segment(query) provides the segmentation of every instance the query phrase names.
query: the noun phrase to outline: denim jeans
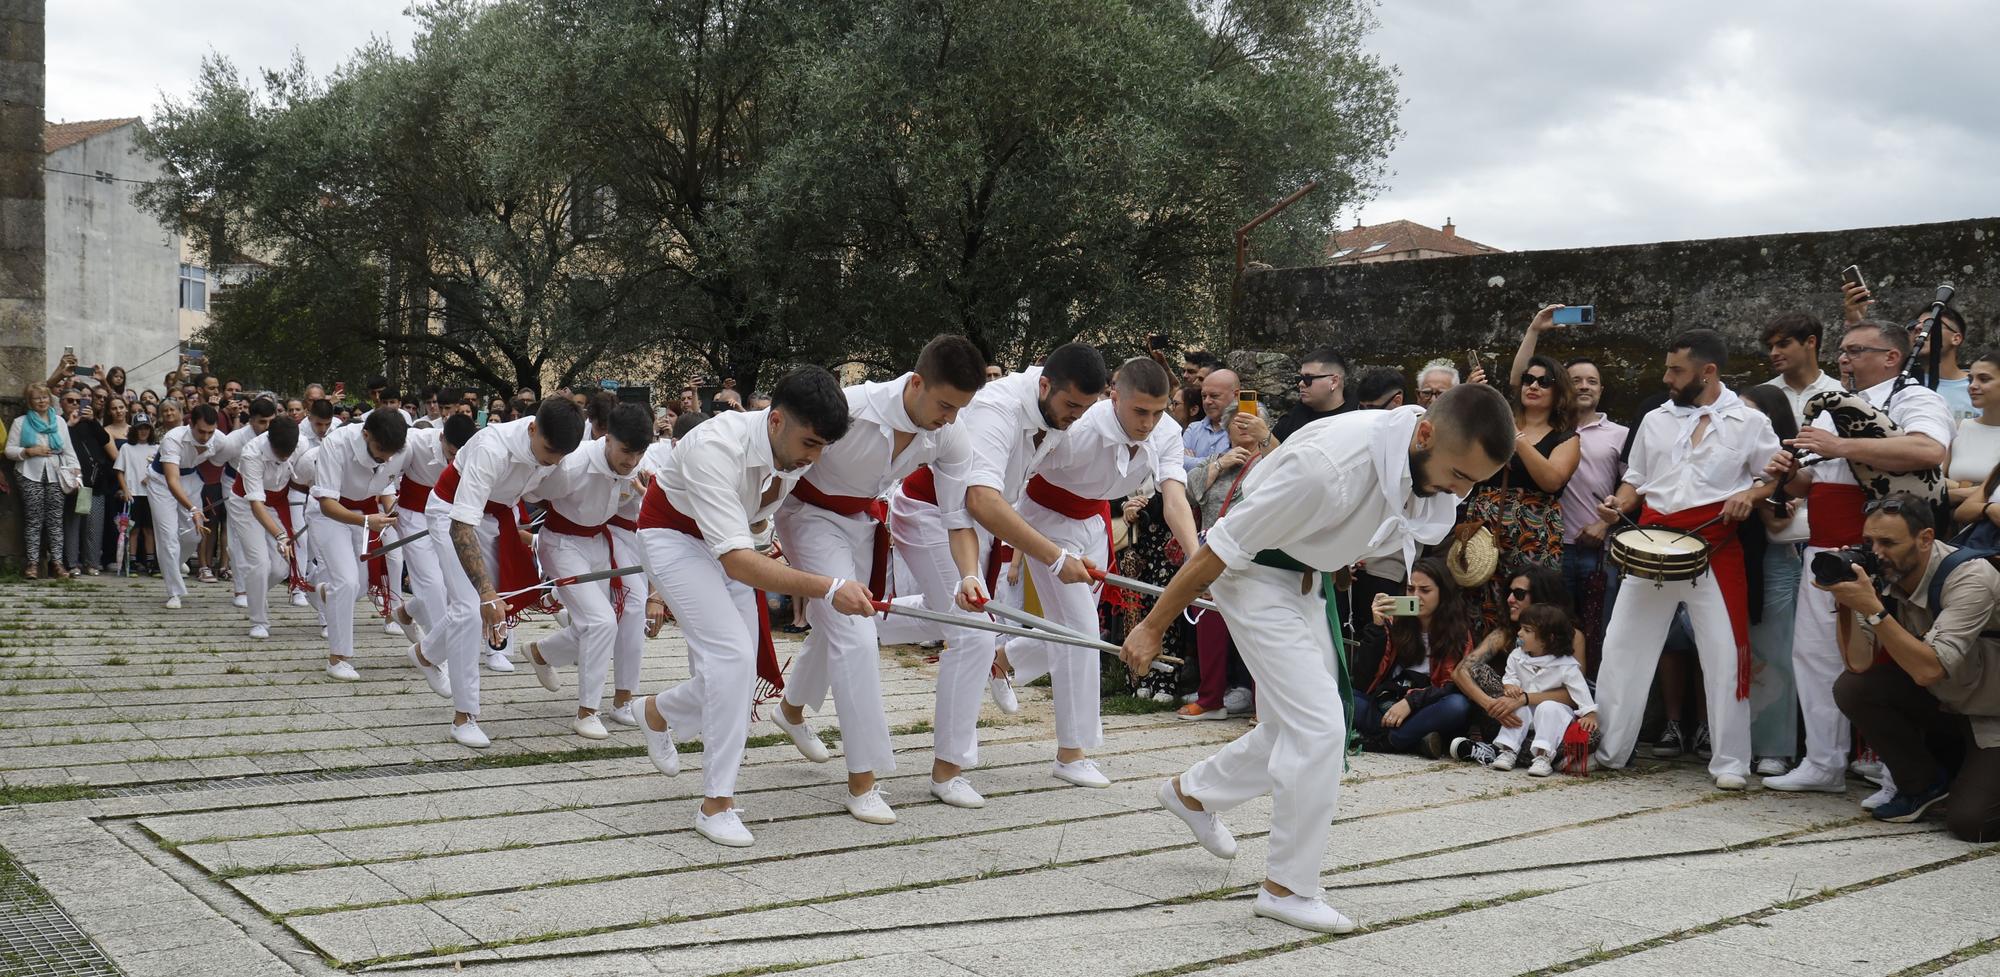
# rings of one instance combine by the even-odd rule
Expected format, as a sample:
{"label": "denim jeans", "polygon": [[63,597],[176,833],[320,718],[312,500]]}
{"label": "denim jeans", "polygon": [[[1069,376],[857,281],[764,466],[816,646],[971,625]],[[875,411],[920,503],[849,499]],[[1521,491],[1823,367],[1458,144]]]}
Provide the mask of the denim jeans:
{"label": "denim jeans", "polygon": [[[1463,694],[1452,692],[1406,718],[1402,725],[1387,731],[1390,751],[1402,753],[1414,752],[1421,741],[1430,733],[1440,733],[1447,739],[1465,734],[1473,711],[1470,701]],[[1371,698],[1357,691],[1355,697],[1355,726],[1364,738],[1382,734],[1381,712]]]}

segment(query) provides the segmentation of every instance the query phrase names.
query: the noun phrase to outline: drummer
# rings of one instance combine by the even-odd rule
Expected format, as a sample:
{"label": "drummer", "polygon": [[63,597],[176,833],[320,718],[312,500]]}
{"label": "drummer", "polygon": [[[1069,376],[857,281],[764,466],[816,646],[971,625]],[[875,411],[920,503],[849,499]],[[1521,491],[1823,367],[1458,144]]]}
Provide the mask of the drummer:
{"label": "drummer", "polygon": [[[1749,653],[1746,579],[1742,553],[1733,524],[1747,518],[1774,489],[1761,472],[1781,448],[1770,421],[1721,383],[1728,356],[1721,334],[1700,328],[1675,336],[1667,350],[1664,375],[1669,401],[1642,417],[1621,486],[1599,506],[1600,515],[1614,523],[1627,522],[1638,508],[1638,523],[1699,534],[1709,547],[1708,571],[1686,580],[1627,579],[1609,619],[1597,689],[1604,733],[1595,760],[1610,769],[1624,768],[1635,746],[1658,659],[1677,607],[1686,605],[1706,685],[1708,719],[1714,746],[1709,770],[1721,790],[1744,789],[1750,769]],[[1660,550],[1660,545],[1630,536],[1614,533],[1613,552]]]}

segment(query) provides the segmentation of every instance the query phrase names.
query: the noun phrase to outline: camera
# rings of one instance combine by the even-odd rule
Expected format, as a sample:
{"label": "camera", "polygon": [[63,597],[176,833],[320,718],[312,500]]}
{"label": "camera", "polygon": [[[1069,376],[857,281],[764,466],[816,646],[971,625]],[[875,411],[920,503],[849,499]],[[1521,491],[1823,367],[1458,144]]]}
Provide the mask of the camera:
{"label": "camera", "polygon": [[1860,567],[1876,584],[1878,590],[1881,586],[1881,563],[1872,550],[1858,546],[1820,552],[1813,557],[1810,568],[1815,581],[1821,585],[1829,587],[1853,579],[1852,567]]}

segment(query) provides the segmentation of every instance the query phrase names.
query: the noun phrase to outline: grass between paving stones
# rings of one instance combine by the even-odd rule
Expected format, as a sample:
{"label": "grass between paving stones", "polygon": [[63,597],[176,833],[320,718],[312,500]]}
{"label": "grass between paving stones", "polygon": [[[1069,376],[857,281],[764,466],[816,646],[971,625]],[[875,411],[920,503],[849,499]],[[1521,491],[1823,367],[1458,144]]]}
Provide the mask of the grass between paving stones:
{"label": "grass between paving stones", "polygon": [[1842,886],[1828,888],[1807,896],[1786,900],[1772,905],[1619,947],[1594,951],[1589,954],[1523,974],[1517,977],[1552,977],[1723,930],[1745,925],[1758,925],[1762,920],[1781,913],[1823,903],[1844,895],[1862,891],[1988,857],[2000,852],[2000,846],[1989,847]]}
{"label": "grass between paving stones", "polygon": [[2000,950],[2000,937],[1974,943],[1939,957],[1894,973],[1888,977],[1926,977],[1964,962],[1993,953]]}
{"label": "grass between paving stones", "polygon": [[0,787],[0,806],[8,806],[92,799],[104,796],[103,790],[93,786],[78,784],[37,786],[10,786]]}
{"label": "grass between paving stones", "polygon": [[1177,700],[1163,703],[1130,695],[1115,695],[1103,698],[1100,708],[1101,714],[1112,715],[1138,715],[1177,711],[1182,704]]}
{"label": "grass between paving stones", "polygon": [[851,962],[864,959],[863,954],[844,957],[774,964],[745,968],[713,975],[709,977],[764,977],[768,975]]}

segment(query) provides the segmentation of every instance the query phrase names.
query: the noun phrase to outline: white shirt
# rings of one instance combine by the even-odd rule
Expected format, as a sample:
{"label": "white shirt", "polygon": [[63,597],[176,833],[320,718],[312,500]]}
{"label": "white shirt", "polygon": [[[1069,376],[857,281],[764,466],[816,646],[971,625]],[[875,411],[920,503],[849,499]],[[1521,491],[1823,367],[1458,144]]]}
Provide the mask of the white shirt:
{"label": "white shirt", "polygon": [[333,432],[326,437],[317,450],[309,487],[311,496],[317,499],[370,499],[389,493],[396,477],[400,474],[405,454],[401,450],[385,462],[377,462],[370,454],[362,425],[354,424]]}
{"label": "white shirt", "polygon": [[243,497],[247,500],[263,502],[266,492],[286,489],[292,479],[290,460],[280,461],[273,457],[268,432],[250,441],[239,454],[235,467],[243,486]]}
{"label": "white shirt", "polygon": [[[965,430],[958,424],[948,424],[934,431],[921,430],[904,409],[902,394],[911,373],[894,380],[850,386],[845,390],[850,412],[850,428],[841,439],[827,446],[812,467],[811,484],[827,495],[874,498],[885,494],[893,484],[923,465],[931,465],[935,477],[965,480],[972,456]],[[913,435],[901,454],[895,454],[894,444],[897,433]]]}
{"label": "white shirt", "polygon": [[1108,397],[1091,406],[1065,433],[1057,447],[1049,451],[1033,471],[1058,487],[1086,499],[1113,500],[1129,496],[1149,481],[1162,486],[1169,481],[1185,484],[1181,425],[1163,415],[1146,439],[1136,441],[1127,436],[1119,420],[1116,406]]}
{"label": "white shirt", "polygon": [[675,444],[672,440],[662,439],[651,444],[643,455],[637,471],[648,476],[655,475],[666,467],[673,455]]}
{"label": "white shirt", "polygon": [[[1940,394],[1916,382],[1907,383],[1890,396],[1897,379],[1893,377],[1857,393],[1861,398],[1879,409],[1887,402],[1886,414],[1906,434],[1924,434],[1948,449],[1952,443],[1955,426],[1951,411]],[[1815,483],[1858,485],[1850,465],[1837,461],[1827,461],[1812,466],[1808,469]],[[1839,434],[1832,414],[1824,413],[1814,420],[1813,427]]]}
{"label": "white shirt", "polygon": [[[324,438],[314,429],[314,422],[309,415],[299,426],[300,441],[298,451],[302,452],[309,448],[316,447]],[[342,422],[337,417],[328,421],[327,435],[342,426]]]}
{"label": "white shirt", "polygon": [[434,486],[448,463],[445,453],[445,444],[442,427],[415,429],[408,432],[404,452],[404,461],[401,473],[402,479],[421,485]]}
{"label": "white shirt", "polygon": [[934,469],[938,506],[947,529],[973,528],[973,521],[964,508],[965,491],[971,486],[983,486],[998,491],[1010,505],[1019,505],[1029,475],[1047,454],[1061,444],[1065,432],[1049,428],[1040,410],[1040,366],[987,383],[960,412],[955,425],[964,428],[971,456],[962,477]]}
{"label": "white shirt", "polygon": [[1979,483],[1984,480],[1996,464],[2000,464],[2000,425],[1983,424],[1979,419],[1967,419],[1960,422],[1950,447],[1950,462],[1948,476],[1955,480]]}
{"label": "white shirt", "polygon": [[1413,405],[1386,411],[1357,411],[1318,420],[1301,428],[1244,476],[1242,495],[1207,532],[1206,543],[1231,569],[1246,569],[1263,550],[1280,549],[1297,562],[1325,571],[1349,566],[1365,558],[1400,555],[1408,565],[1417,544],[1439,543],[1454,525],[1458,498],[1448,493],[1416,497],[1408,461],[1409,441],[1424,408]]}
{"label": "white shirt", "polygon": [[1531,656],[1522,648],[1518,646],[1511,651],[1505,666],[1503,684],[1515,686],[1528,693],[1543,693],[1562,688],[1568,691],[1577,715],[1585,715],[1596,711],[1596,706],[1580,667],[1575,658],[1569,655],[1558,656],[1552,655]]}
{"label": "white shirt", "polygon": [[[672,507],[695,523],[709,549],[718,558],[734,550],[756,548],[751,526],[769,519],[799,479],[812,465],[789,472],[776,471],[770,440],[767,409],[752,412],[724,411],[699,425],[675,446],[667,464],[654,480]],[[762,499],[775,480],[779,488],[767,504]]]}
{"label": "white shirt", "polygon": [[157,445],[127,442],[119,451],[114,467],[125,476],[125,487],[131,498],[148,498],[146,483],[150,474],[151,463],[158,450]]}
{"label": "white shirt", "polygon": [[209,461],[219,465],[233,465],[247,445],[259,435],[247,420],[226,434],[218,434],[212,440],[217,443]]}
{"label": "white shirt", "polygon": [[1785,395],[1793,410],[1795,421],[1799,424],[1804,425],[1804,408],[1807,400],[1822,392],[1844,390],[1843,386],[1835,376],[1821,369],[1817,378],[1801,391],[1793,389],[1781,375],[1766,381],[1764,385],[1775,387]]}
{"label": "white shirt", "polygon": [[460,478],[448,513],[453,521],[474,526],[482,523],[488,502],[511,507],[557,467],[541,465],[532,452],[530,426],[533,418],[523,418],[519,420],[490,425],[480,430],[459,450],[453,464]]}
{"label": "white shirt", "polygon": [[183,477],[189,475],[198,465],[212,460],[215,452],[220,447],[221,435],[213,432],[206,443],[197,443],[193,427],[185,424],[168,432],[161,440],[155,459],[157,470],[164,476],[164,464],[175,464]]}
{"label": "white shirt", "polygon": [[1677,446],[1680,421],[1673,414],[1671,401],[1643,416],[1622,482],[1633,485],[1655,511],[1668,514],[1719,502],[1748,489],[1780,448],[1779,441],[1768,418],[1746,402],[1740,401],[1710,416],[1691,452],[1683,456]]}
{"label": "white shirt", "polygon": [[529,501],[544,501],[564,518],[583,526],[600,526],[620,511],[637,480],[633,475],[619,475],[611,468],[606,454],[607,440],[600,438],[583,442],[559,464],[526,496]]}

